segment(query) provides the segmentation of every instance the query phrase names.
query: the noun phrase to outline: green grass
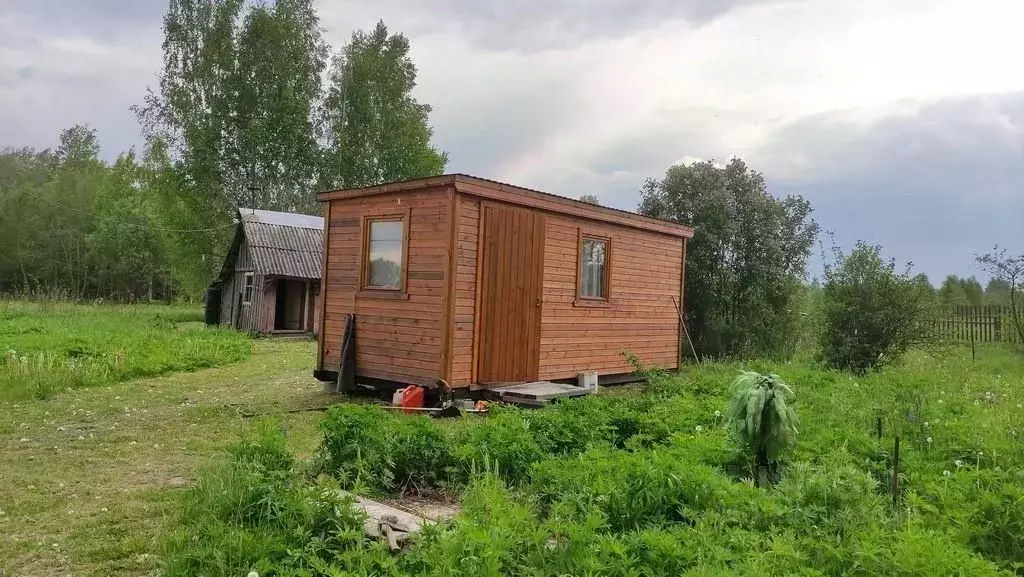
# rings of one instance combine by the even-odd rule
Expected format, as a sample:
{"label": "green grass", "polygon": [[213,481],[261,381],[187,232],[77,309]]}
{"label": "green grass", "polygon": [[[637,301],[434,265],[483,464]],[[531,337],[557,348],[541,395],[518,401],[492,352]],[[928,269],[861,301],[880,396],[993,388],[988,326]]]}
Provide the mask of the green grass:
{"label": "green grass", "polygon": [[[806,362],[709,365],[648,385],[605,389],[601,395],[538,411],[498,410],[488,417],[443,422],[348,405],[325,413],[286,411],[335,402],[311,376],[316,346],[310,341],[256,340],[250,357],[235,364],[77,389],[60,386],[48,397],[0,398],[0,568],[13,575],[244,575],[254,568],[262,575],[372,574],[377,575],[733,575],[1014,575],[1024,556],[1024,361],[1005,348],[979,348],[976,361],[962,348],[938,356],[917,352],[884,372],[858,377],[817,369]],[[800,434],[775,487],[756,489],[725,425],[728,386],[741,367],[778,374],[795,389]],[[429,530],[400,558],[362,539],[360,522],[331,491],[341,487],[387,496],[414,487],[425,492],[441,491],[462,501],[463,512],[454,522]],[[96,311],[62,305],[24,315],[25,304],[0,305],[4,320]],[[893,437],[902,440],[901,500],[893,509],[889,492]],[[160,309],[182,334],[199,327],[195,310]],[[129,307],[74,322],[97,325],[151,313]],[[277,423],[254,434],[252,413],[276,413]],[[877,418],[883,419],[883,439],[874,437]]]}
{"label": "green grass", "polygon": [[[676,377],[658,377],[645,387],[571,401],[539,411],[501,409],[486,418],[447,423],[352,405],[333,408],[321,423],[322,445],[312,460],[289,460],[273,427],[237,446],[232,457],[221,461],[178,510],[178,528],[168,538],[164,553],[169,575],[239,575],[255,568],[262,575],[584,575],[1011,575],[1024,573],[1024,412],[1024,365],[1017,352],[985,347],[974,361],[964,349],[935,354],[915,352],[899,365],[861,377],[821,370],[804,362],[706,365]],[[741,367],[778,374],[795,389],[799,429],[796,446],[781,468],[777,484],[758,489],[725,419],[729,386]],[[442,490],[461,497],[464,512],[452,522],[425,532],[402,557],[393,557],[376,545],[359,539],[360,521],[324,505],[324,494],[339,487],[377,494],[393,494],[413,486],[422,491]],[[893,442],[902,438],[899,504],[892,505]],[[880,439],[875,428],[879,417],[884,427]]]}
{"label": "green grass", "polygon": [[55,391],[97,386],[180,371],[191,371],[240,361],[251,354],[251,342],[246,336],[235,331],[204,327],[199,309],[156,305],[122,306],[78,305],[63,303],[32,303],[20,301],[0,302],[0,399],[44,398]]}
{"label": "green grass", "polygon": [[[323,395],[321,384],[311,377],[316,345],[311,341],[256,340],[252,356],[235,365],[55,393],[48,398],[0,401],[0,567],[7,575],[32,576],[70,575],[119,576],[155,575],[160,571],[163,535],[174,529],[178,506],[202,467],[214,460],[251,425],[245,414],[282,411],[318,405],[338,398]],[[316,444],[319,411],[282,414],[289,449],[301,457],[310,455]]]}

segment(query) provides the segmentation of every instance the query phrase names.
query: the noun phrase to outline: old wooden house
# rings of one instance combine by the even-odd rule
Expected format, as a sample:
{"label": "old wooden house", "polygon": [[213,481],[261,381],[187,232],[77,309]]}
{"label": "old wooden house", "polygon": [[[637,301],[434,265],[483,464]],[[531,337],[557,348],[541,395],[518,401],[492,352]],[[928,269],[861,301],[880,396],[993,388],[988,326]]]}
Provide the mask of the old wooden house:
{"label": "old wooden house", "polygon": [[219,275],[207,292],[207,323],[231,326],[254,334],[319,332],[320,323],[319,304],[323,242],[323,221],[321,217],[290,213],[242,208],[238,210],[238,223],[233,240]]}
{"label": "old wooden house", "polygon": [[427,384],[443,377],[451,386],[475,390],[500,383],[574,379],[582,372],[596,372],[605,379],[633,372],[622,353],[627,350],[648,365],[674,369],[682,360],[684,346],[677,307],[683,305],[686,244],[693,231],[686,226],[485,179],[456,174],[318,194],[326,219],[322,299],[317,378],[332,381],[338,374],[348,316],[354,315],[355,368],[358,381]]}

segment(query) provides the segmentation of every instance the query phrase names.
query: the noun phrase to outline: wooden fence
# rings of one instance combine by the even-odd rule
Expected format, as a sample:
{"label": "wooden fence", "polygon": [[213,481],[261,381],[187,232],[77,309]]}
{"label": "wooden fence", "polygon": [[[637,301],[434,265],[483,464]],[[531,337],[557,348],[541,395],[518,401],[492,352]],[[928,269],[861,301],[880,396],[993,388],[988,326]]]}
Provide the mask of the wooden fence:
{"label": "wooden fence", "polygon": [[[1015,327],[1010,307],[997,305],[971,306],[958,305],[948,309],[931,322],[937,336],[944,339],[963,342],[994,343],[1018,343],[1020,340]],[[1018,307],[1018,316],[1024,324],[1024,312]]]}

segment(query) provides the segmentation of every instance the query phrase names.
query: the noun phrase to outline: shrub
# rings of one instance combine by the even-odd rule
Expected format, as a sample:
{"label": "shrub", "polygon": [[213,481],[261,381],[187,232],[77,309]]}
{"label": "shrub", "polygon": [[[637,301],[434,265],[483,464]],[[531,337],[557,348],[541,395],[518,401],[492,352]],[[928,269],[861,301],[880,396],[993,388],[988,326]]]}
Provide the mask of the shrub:
{"label": "shrub", "polygon": [[494,407],[488,418],[466,431],[457,448],[457,455],[462,464],[463,472],[468,474],[474,471],[492,470],[496,469],[502,478],[513,484],[525,480],[531,466],[542,458],[543,453],[530,429],[529,422],[523,415],[523,410],[513,407]]}
{"label": "shrub", "polygon": [[847,255],[836,250],[836,262],[826,266],[823,299],[823,324],[821,338],[822,353],[827,364],[834,368],[861,373],[899,358],[911,347],[929,341],[929,333],[926,322],[932,311],[933,299],[930,289],[917,277],[911,276],[909,267],[902,273],[896,273],[895,262],[882,260],[880,247],[860,243]]}
{"label": "shrub", "polygon": [[347,487],[364,486],[379,492],[391,492],[411,487],[421,489],[438,486],[450,471],[454,461],[452,446],[446,434],[436,423],[426,416],[395,415],[377,407],[365,405],[340,405],[330,409],[321,424],[322,442],[318,454],[319,468],[335,476]]}
{"label": "shrub", "polygon": [[389,574],[384,570],[393,564],[385,551],[364,547],[363,515],[353,508],[350,497],[342,497],[335,482],[325,479],[310,484],[297,473],[285,446],[283,432],[275,423],[259,427],[255,437],[248,437],[229,449],[230,458],[203,471],[194,487],[184,494],[178,525],[165,544],[165,574],[170,577],[195,575],[228,576],[246,575],[252,569],[263,575],[315,575],[329,563],[342,569],[377,568],[376,574]]}

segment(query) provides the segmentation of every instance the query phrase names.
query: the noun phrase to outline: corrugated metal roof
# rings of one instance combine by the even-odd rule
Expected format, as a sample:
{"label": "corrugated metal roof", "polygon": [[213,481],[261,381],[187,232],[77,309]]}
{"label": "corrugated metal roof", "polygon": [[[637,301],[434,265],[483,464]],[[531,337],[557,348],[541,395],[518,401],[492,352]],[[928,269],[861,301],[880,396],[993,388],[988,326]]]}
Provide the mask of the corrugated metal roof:
{"label": "corrugated metal roof", "polygon": [[257,222],[265,224],[302,228],[323,230],[324,225],[322,217],[293,213],[244,208],[239,208],[239,213],[243,220],[247,222]]}
{"label": "corrugated metal roof", "polygon": [[321,278],[321,271],[323,244],[323,218],[299,214],[249,209],[239,209],[251,260],[256,270],[268,275],[315,279]]}

